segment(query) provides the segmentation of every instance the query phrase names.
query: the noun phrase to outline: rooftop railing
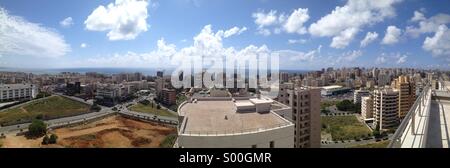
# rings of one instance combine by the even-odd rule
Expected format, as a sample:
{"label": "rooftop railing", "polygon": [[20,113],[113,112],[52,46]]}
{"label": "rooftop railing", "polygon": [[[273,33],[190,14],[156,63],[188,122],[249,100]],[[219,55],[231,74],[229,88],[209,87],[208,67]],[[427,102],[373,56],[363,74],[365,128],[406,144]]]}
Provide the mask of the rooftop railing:
{"label": "rooftop railing", "polygon": [[[423,117],[428,115],[430,108],[432,89],[430,85],[426,84],[424,88],[412,106],[392,137],[392,139],[388,147],[389,148],[414,147],[425,147],[425,136],[427,128],[428,119]],[[424,140],[416,141],[412,140],[412,144],[409,140],[414,139],[418,136]],[[407,141],[409,145],[405,145]]]}
{"label": "rooftop railing", "polygon": [[203,131],[188,131],[184,130],[181,134],[181,135],[196,136],[224,136],[242,134],[246,134],[259,132],[276,129],[285,127],[293,125],[292,123],[279,123],[281,124],[276,124],[263,127],[252,128],[242,129],[230,130],[210,131],[205,130]]}

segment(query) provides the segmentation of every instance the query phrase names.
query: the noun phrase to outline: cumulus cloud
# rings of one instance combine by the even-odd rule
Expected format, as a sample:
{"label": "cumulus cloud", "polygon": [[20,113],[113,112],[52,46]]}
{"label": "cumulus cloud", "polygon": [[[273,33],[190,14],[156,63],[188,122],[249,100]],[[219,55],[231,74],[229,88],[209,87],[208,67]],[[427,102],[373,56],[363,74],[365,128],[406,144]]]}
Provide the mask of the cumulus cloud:
{"label": "cumulus cloud", "polygon": [[398,42],[401,34],[401,30],[395,26],[388,26],[386,32],[386,33],[381,43],[381,44],[385,44],[389,45],[394,44]]}
{"label": "cumulus cloud", "polygon": [[111,3],[106,6],[101,5],[94,10],[87,18],[84,23],[87,30],[96,31],[109,31],[107,35],[110,40],[131,40],[136,38],[139,34],[148,30],[148,26],[147,21],[148,15],[147,11],[148,1],[142,0],[116,0],[115,3]]}
{"label": "cumulus cloud", "polygon": [[443,25],[442,25],[440,26],[439,26],[437,31],[434,35],[433,37],[426,37],[422,47],[425,50],[430,52],[435,56],[443,56],[447,57],[447,60],[450,60],[450,31],[447,26]]}
{"label": "cumulus cloud", "polygon": [[414,11],[414,15],[412,19],[411,17],[411,21],[414,22],[425,20],[424,14],[418,11]]}
{"label": "cumulus cloud", "polygon": [[367,33],[365,37],[360,43],[360,47],[365,47],[372,42],[378,38],[378,33],[374,32],[367,32]]}
{"label": "cumulus cloud", "polygon": [[245,27],[240,28],[236,27],[234,27],[224,32],[223,35],[226,39],[227,38],[234,35],[239,35],[247,30],[247,28]]}
{"label": "cumulus cloud", "polygon": [[[277,10],[271,10],[267,13],[261,10],[252,14],[252,16],[255,20],[254,21],[258,26],[258,34],[261,34],[267,36],[273,33],[278,34],[283,31],[288,33],[292,33],[303,34],[307,33],[307,29],[304,27],[304,23],[308,21],[310,17],[308,13],[308,8],[298,8],[288,15],[284,14],[285,13],[277,14]],[[272,32],[269,27],[273,29]]]}
{"label": "cumulus cloud", "polygon": [[304,52],[292,50],[283,50],[275,51],[275,53],[279,54],[280,57],[285,58],[296,63],[307,62],[311,62],[315,60],[315,59],[320,53],[321,46],[317,47],[319,48],[306,52]]}
{"label": "cumulus cloud", "polygon": [[4,9],[0,7],[0,55],[9,56],[23,56],[46,57],[60,57],[65,55],[71,50],[69,45],[65,41],[63,37],[58,33],[49,28],[44,27],[39,24],[29,22],[21,17],[11,15]]}
{"label": "cumulus cloud", "polygon": [[413,18],[411,18],[411,21],[415,23],[416,22],[418,22],[418,27],[414,26],[407,26],[406,29],[406,34],[414,38],[416,38],[420,35],[426,33],[433,33],[437,31],[440,25],[445,25],[450,23],[450,15],[441,13],[436,15],[429,18],[425,18],[424,14],[419,11],[415,11],[414,14]]}
{"label": "cumulus cloud", "polygon": [[335,48],[340,49],[344,48],[349,45],[349,44],[355,36],[357,34],[358,30],[355,28],[348,28],[350,29],[346,29],[343,31],[338,35],[334,37],[333,36],[332,42],[329,46]]}
{"label": "cumulus cloud", "polygon": [[60,21],[60,25],[65,28],[71,27],[74,23],[72,17],[68,17],[64,19],[65,20]]}
{"label": "cumulus cloud", "polygon": [[314,50],[305,52],[292,50],[282,50],[272,51],[265,45],[257,46],[253,45],[249,45],[241,49],[237,49],[233,47],[223,47],[223,40],[225,37],[225,30],[220,30],[214,31],[211,25],[205,25],[197,35],[193,37],[193,43],[189,46],[178,49],[174,44],[168,44],[162,37],[157,43],[157,49],[146,53],[141,53],[129,52],[122,54],[115,54],[108,56],[97,57],[77,62],[76,65],[80,65],[90,67],[125,67],[129,66],[138,67],[147,67],[170,66],[175,67],[183,60],[187,60],[192,59],[200,61],[200,59],[217,58],[228,57],[241,59],[249,56],[250,55],[262,55],[279,54],[280,59],[289,60],[288,63],[295,63],[297,67],[299,63],[313,61],[320,53],[321,46]]}
{"label": "cumulus cloud", "polygon": [[286,31],[286,32],[291,33],[305,34],[307,32],[306,29],[303,24],[307,21],[309,20],[308,9],[306,8],[307,9],[298,8],[298,9],[293,11],[292,13],[288,18],[286,22],[283,26]]}
{"label": "cumulus cloud", "polygon": [[85,48],[89,46],[85,43],[81,43],[80,47],[83,48]]}
{"label": "cumulus cloud", "polygon": [[358,32],[362,30],[365,26],[369,26],[383,21],[384,19],[393,17],[396,15],[394,7],[395,4],[402,0],[382,0],[378,1],[366,0],[348,0],[344,6],[339,6],[334,9],[331,13],[323,17],[316,22],[310,25],[309,29],[309,33],[314,36],[325,37],[334,37],[333,41],[331,46],[337,48],[343,48],[347,46],[353,39]]}
{"label": "cumulus cloud", "polygon": [[409,57],[409,53],[403,54],[399,52],[395,52],[397,53],[392,52],[394,53],[381,53],[381,55],[375,59],[375,63],[377,64],[381,64],[393,66],[397,66],[401,64],[403,64],[407,62],[407,58]]}
{"label": "cumulus cloud", "polygon": [[263,11],[259,11],[255,13],[252,14],[252,17],[256,20],[254,21],[260,28],[272,25],[274,25],[278,20],[276,12],[278,11],[272,10],[267,13],[266,13]]}

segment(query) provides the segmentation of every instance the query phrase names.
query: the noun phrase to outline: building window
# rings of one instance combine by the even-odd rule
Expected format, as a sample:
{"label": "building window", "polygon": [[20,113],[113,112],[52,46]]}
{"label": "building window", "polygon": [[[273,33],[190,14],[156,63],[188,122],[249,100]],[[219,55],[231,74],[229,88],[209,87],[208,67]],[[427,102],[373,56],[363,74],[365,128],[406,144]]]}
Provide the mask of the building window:
{"label": "building window", "polygon": [[274,148],[275,144],[274,145],[274,141],[270,141],[270,148]]}

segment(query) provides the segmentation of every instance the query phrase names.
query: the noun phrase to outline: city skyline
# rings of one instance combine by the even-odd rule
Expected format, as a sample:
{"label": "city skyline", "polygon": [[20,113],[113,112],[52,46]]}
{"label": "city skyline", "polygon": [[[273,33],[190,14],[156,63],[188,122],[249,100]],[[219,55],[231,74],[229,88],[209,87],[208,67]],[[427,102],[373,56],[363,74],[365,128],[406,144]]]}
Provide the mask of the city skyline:
{"label": "city skyline", "polygon": [[236,1],[148,1],[123,0],[63,2],[49,0],[37,2],[7,0],[0,2],[0,67],[25,68],[149,68],[159,69],[174,68],[173,60],[206,53],[210,55],[221,54],[238,56],[255,53],[280,53],[280,69],[293,70],[316,70],[328,67],[405,67],[431,69],[449,69],[450,48],[449,11],[444,7],[450,5],[448,1],[417,1],[413,0],[359,1],[308,2],[304,1],[245,1],[236,6]]}

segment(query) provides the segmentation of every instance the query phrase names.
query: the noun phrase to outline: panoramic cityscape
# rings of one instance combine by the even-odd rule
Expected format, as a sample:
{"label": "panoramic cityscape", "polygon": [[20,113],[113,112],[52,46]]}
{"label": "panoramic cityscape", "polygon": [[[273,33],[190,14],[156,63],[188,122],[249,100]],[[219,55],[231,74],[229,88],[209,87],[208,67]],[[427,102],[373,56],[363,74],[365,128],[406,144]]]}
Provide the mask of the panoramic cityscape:
{"label": "panoramic cityscape", "polygon": [[325,2],[257,0],[253,1],[147,0],[58,1],[52,0],[28,1],[22,0],[1,0],[0,5],[0,148],[449,148],[450,92],[450,1],[390,0],[350,0]]}

